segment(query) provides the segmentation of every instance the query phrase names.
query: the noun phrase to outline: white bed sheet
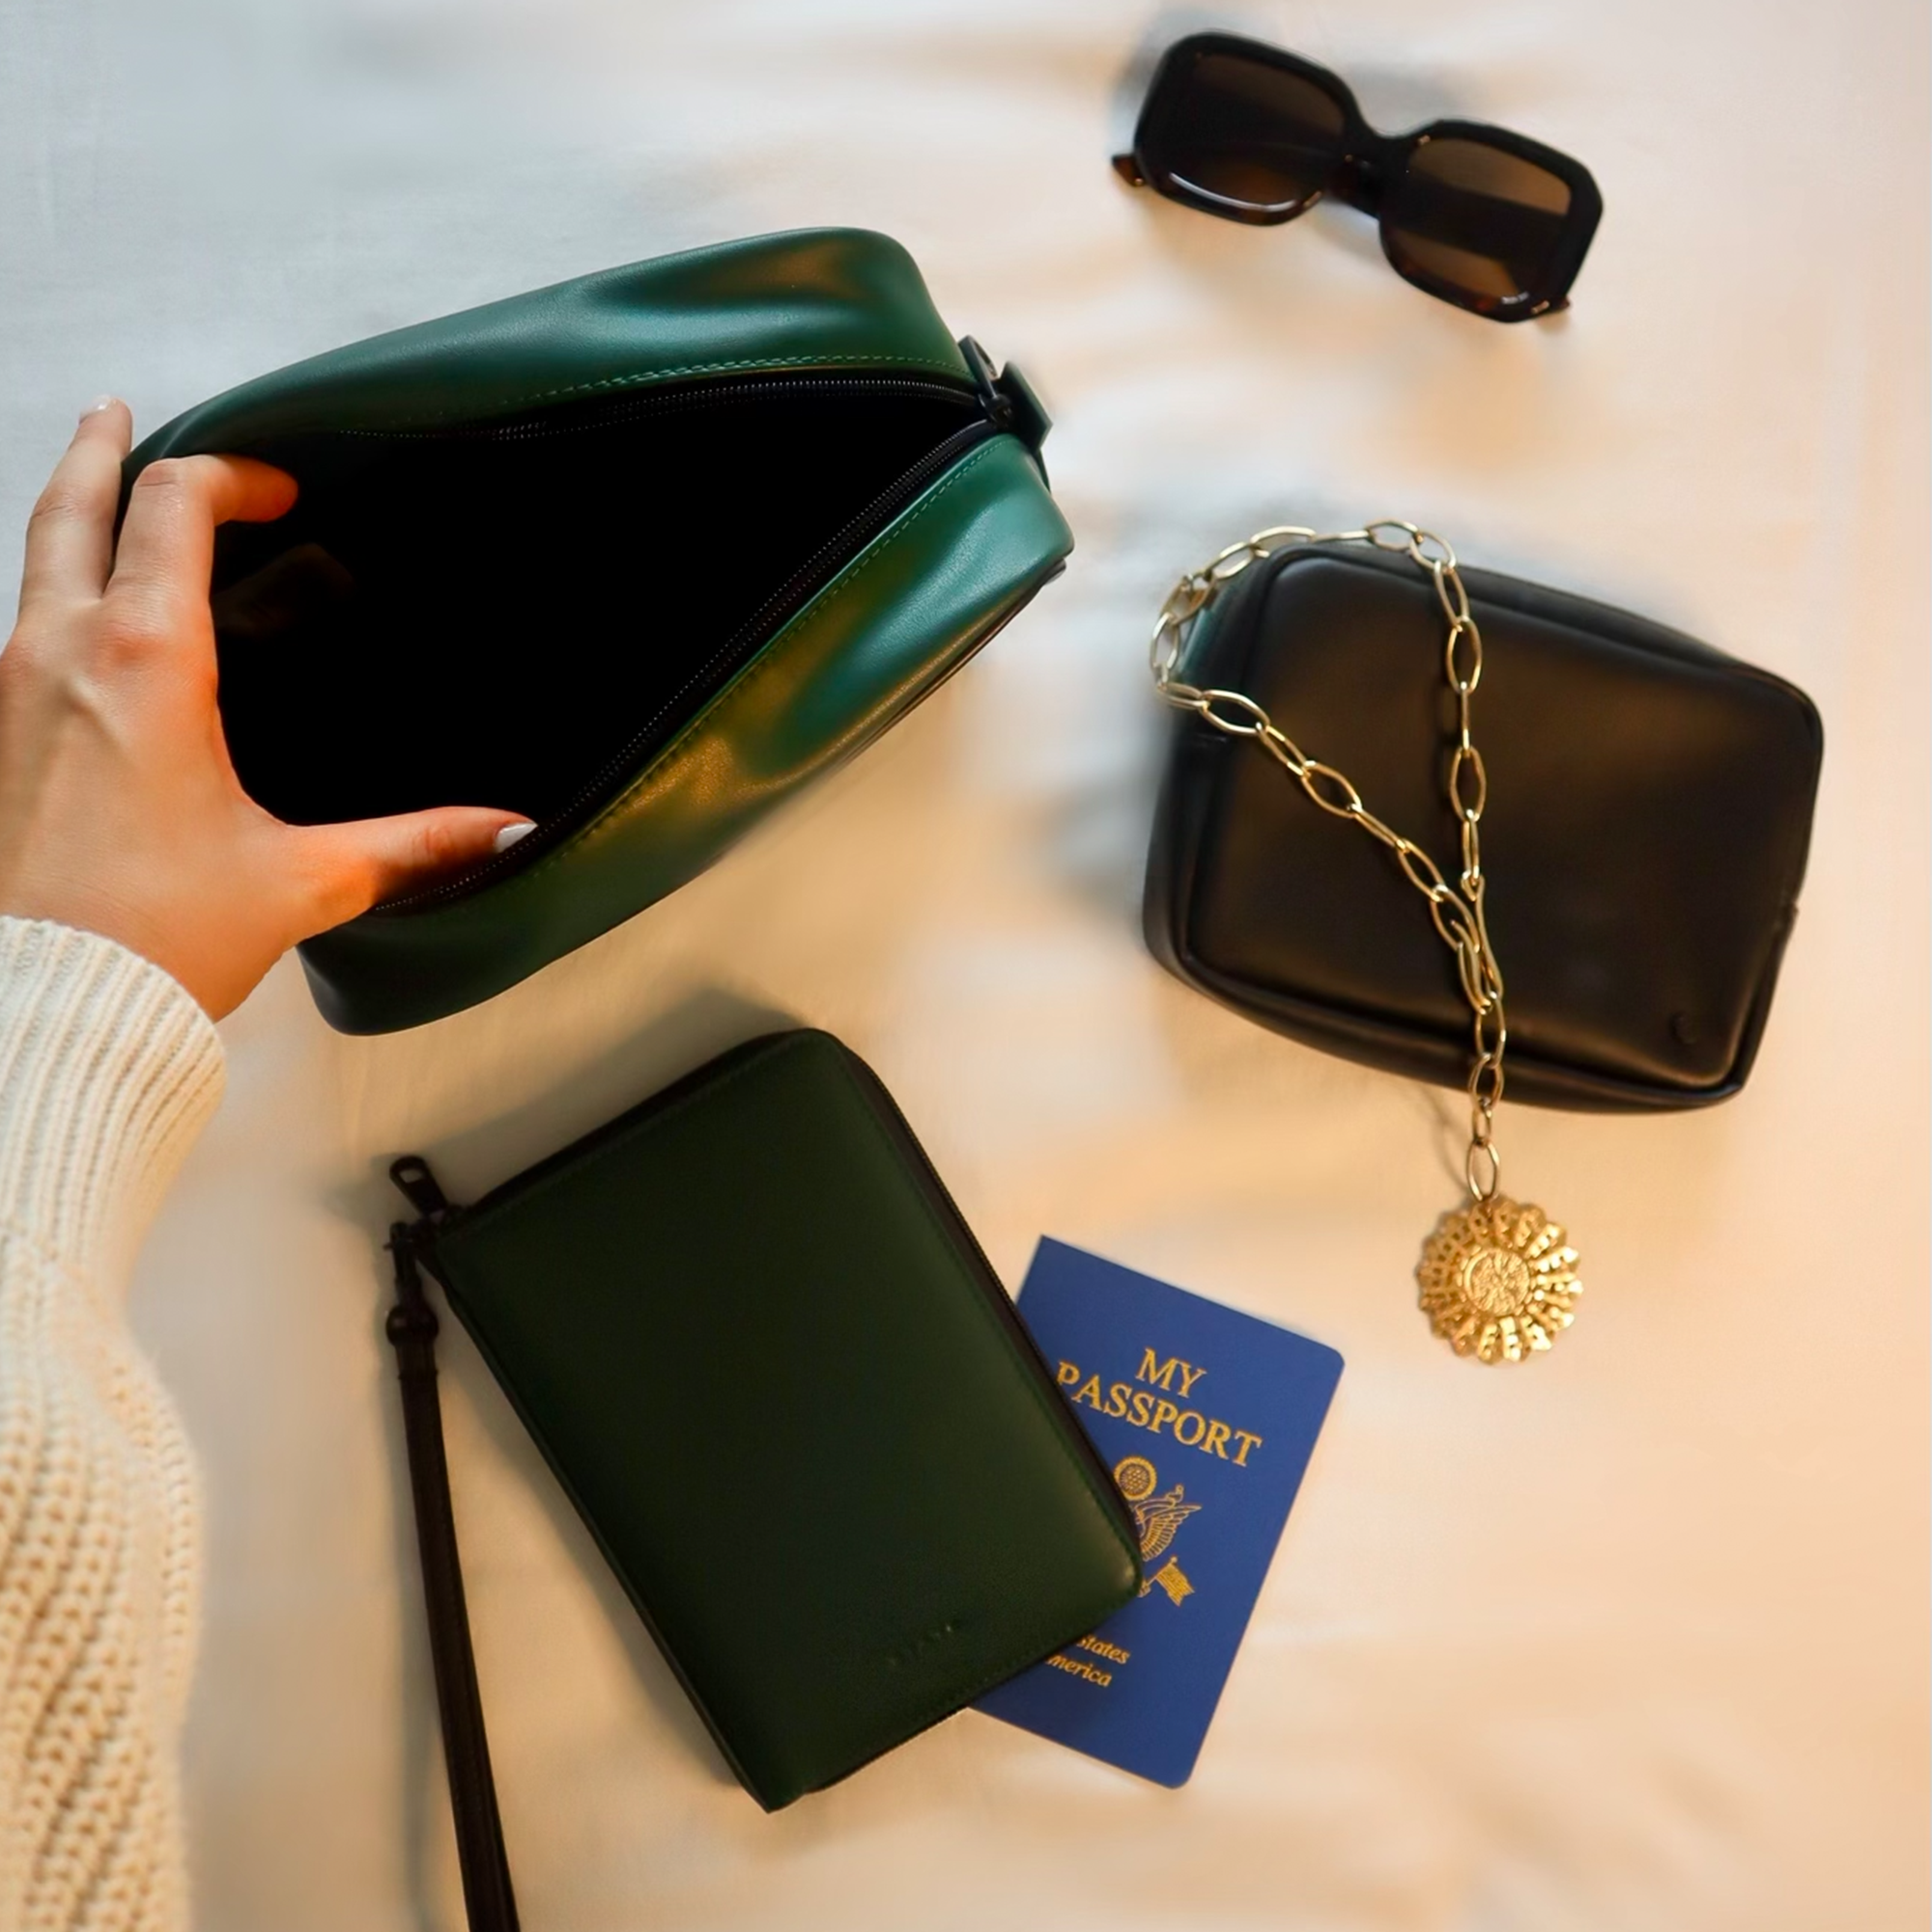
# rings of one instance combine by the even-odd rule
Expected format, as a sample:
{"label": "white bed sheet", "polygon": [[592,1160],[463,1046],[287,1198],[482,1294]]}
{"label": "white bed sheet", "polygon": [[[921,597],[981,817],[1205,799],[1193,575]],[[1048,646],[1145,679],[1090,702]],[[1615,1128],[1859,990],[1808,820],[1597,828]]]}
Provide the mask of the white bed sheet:
{"label": "white bed sheet", "polygon": [[[0,0],[0,526],[16,531],[73,410],[111,386],[148,426],[228,383],[369,331],[677,245],[821,221],[881,226],[914,248],[949,319],[1027,366],[1059,417],[1048,454],[1080,547],[1066,579],[893,739],[673,900],[479,1010],[394,1039],[332,1037],[287,963],[228,1025],[230,1090],[141,1264],[136,1313],[201,1446],[209,1492],[208,1613],[187,1765],[200,1923],[213,1932],[457,1925],[459,1914],[379,1321],[383,1157],[420,1147],[471,1192],[778,1014],[833,1028],[880,1068],[1010,1285],[1048,1232],[1330,1341],[1350,1367],[1194,1782],[1168,1794],[971,1713],[775,1819],[739,1794],[460,1337],[444,1383],[477,1641],[525,1922],[534,1928],[1321,1928],[1321,1932],[1906,1932],[1926,1909],[1926,24],[1916,0],[1469,0],[1245,6],[1212,15],[1335,64],[1384,126],[1455,110],[1522,128],[1588,159],[1608,210],[1571,316],[1503,330],[1406,290],[1346,212],[1259,235],[1127,193],[1105,167],[1136,49],[1209,15],[1017,0],[392,0],[392,4]],[[1587,1253],[1588,1310],[1554,1357],[1505,1375],[1452,1361],[1413,1309],[1413,1244],[1454,1189],[1448,1100],[1267,1037],[1169,981],[1140,950],[1135,902],[1160,734],[1140,655],[1151,608],[1177,570],[1258,525],[1387,512],[1440,527],[1471,557],[1645,610],[1800,682],[1823,708],[1829,746],[1806,901],[1750,1090],[1709,1115],[1633,1122],[1509,1111],[1511,1175],[1568,1219]]]}

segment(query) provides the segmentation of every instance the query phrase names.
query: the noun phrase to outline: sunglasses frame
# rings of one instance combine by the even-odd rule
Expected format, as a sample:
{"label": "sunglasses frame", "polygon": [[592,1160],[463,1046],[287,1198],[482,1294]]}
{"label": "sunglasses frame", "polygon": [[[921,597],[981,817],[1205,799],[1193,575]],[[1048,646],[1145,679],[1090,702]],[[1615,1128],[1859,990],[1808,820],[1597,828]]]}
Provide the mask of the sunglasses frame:
{"label": "sunglasses frame", "polygon": [[[1520,322],[1563,310],[1602,215],[1603,202],[1593,177],[1581,163],[1552,148],[1496,126],[1457,119],[1440,119],[1404,135],[1384,136],[1366,121],[1351,92],[1337,73],[1280,49],[1243,37],[1217,32],[1190,35],[1168,46],[1155,70],[1137,120],[1132,153],[1114,156],[1114,167],[1123,180],[1203,213],[1248,225],[1272,226],[1293,220],[1325,198],[1334,198],[1377,219],[1383,253],[1391,268],[1413,286],[1459,308],[1501,323]],[[1556,247],[1533,286],[1510,297],[1484,296],[1397,259],[1381,211],[1382,201],[1421,146],[1447,137],[1489,146],[1545,170],[1568,185],[1572,199]],[[1319,89],[1336,103],[1343,116],[1338,156],[1321,185],[1297,202],[1266,206],[1236,202],[1200,188],[1164,165],[1159,150],[1164,122],[1172,114],[1201,59],[1218,55],[1278,70]]]}

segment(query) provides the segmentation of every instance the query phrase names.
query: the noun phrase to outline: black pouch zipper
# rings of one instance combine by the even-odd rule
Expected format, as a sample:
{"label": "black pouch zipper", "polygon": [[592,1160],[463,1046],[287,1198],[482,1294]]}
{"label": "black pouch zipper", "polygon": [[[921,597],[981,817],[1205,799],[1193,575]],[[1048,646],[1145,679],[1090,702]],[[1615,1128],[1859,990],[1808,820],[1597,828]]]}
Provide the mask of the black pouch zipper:
{"label": "black pouch zipper", "polygon": [[982,412],[922,457],[812,554],[770,598],[713,651],[568,803],[512,847],[449,880],[383,903],[370,916],[404,916],[467,896],[523,868],[575,836],[637,772],[667,716],[707,680],[723,686],[761,645],[943,473],[978,446],[1000,434],[1016,433],[1005,411],[988,405],[985,388],[896,378],[780,378],[721,384],[646,396],[592,421],[526,424],[424,434],[487,436],[503,440],[568,435],[620,421],[758,396],[808,393],[912,394],[978,408]]}

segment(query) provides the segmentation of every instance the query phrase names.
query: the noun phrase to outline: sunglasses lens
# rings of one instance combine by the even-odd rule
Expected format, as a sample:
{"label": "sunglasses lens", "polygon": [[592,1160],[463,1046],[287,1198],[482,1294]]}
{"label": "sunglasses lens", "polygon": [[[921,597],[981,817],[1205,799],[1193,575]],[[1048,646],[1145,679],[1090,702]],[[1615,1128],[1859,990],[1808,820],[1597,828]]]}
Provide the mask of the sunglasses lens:
{"label": "sunglasses lens", "polygon": [[1412,151],[1406,169],[1385,194],[1379,213],[1389,255],[1399,270],[1458,288],[1480,310],[1521,299],[1543,284],[1565,235],[1573,198],[1569,184],[1547,169],[1500,148],[1463,137],[1446,136],[1425,140]]}
{"label": "sunglasses lens", "polygon": [[1236,211],[1274,213],[1292,213],[1320,189],[1339,154],[1344,120],[1341,106],[1325,91],[1297,75],[1266,64],[1219,52],[1198,57],[1186,71],[1150,130],[1149,158],[1179,185]]}

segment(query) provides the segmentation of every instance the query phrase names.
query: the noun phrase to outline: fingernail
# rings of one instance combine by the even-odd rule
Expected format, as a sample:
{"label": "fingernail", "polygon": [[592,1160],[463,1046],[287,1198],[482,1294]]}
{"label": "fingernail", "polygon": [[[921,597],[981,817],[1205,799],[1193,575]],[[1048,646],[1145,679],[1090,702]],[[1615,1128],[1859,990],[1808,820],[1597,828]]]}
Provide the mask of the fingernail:
{"label": "fingernail", "polygon": [[495,836],[494,850],[499,854],[508,850],[536,828],[534,822],[526,820],[512,823],[501,828]]}
{"label": "fingernail", "polygon": [[114,395],[104,393],[96,397],[83,412],[83,416],[100,412],[112,407],[119,400]]}

